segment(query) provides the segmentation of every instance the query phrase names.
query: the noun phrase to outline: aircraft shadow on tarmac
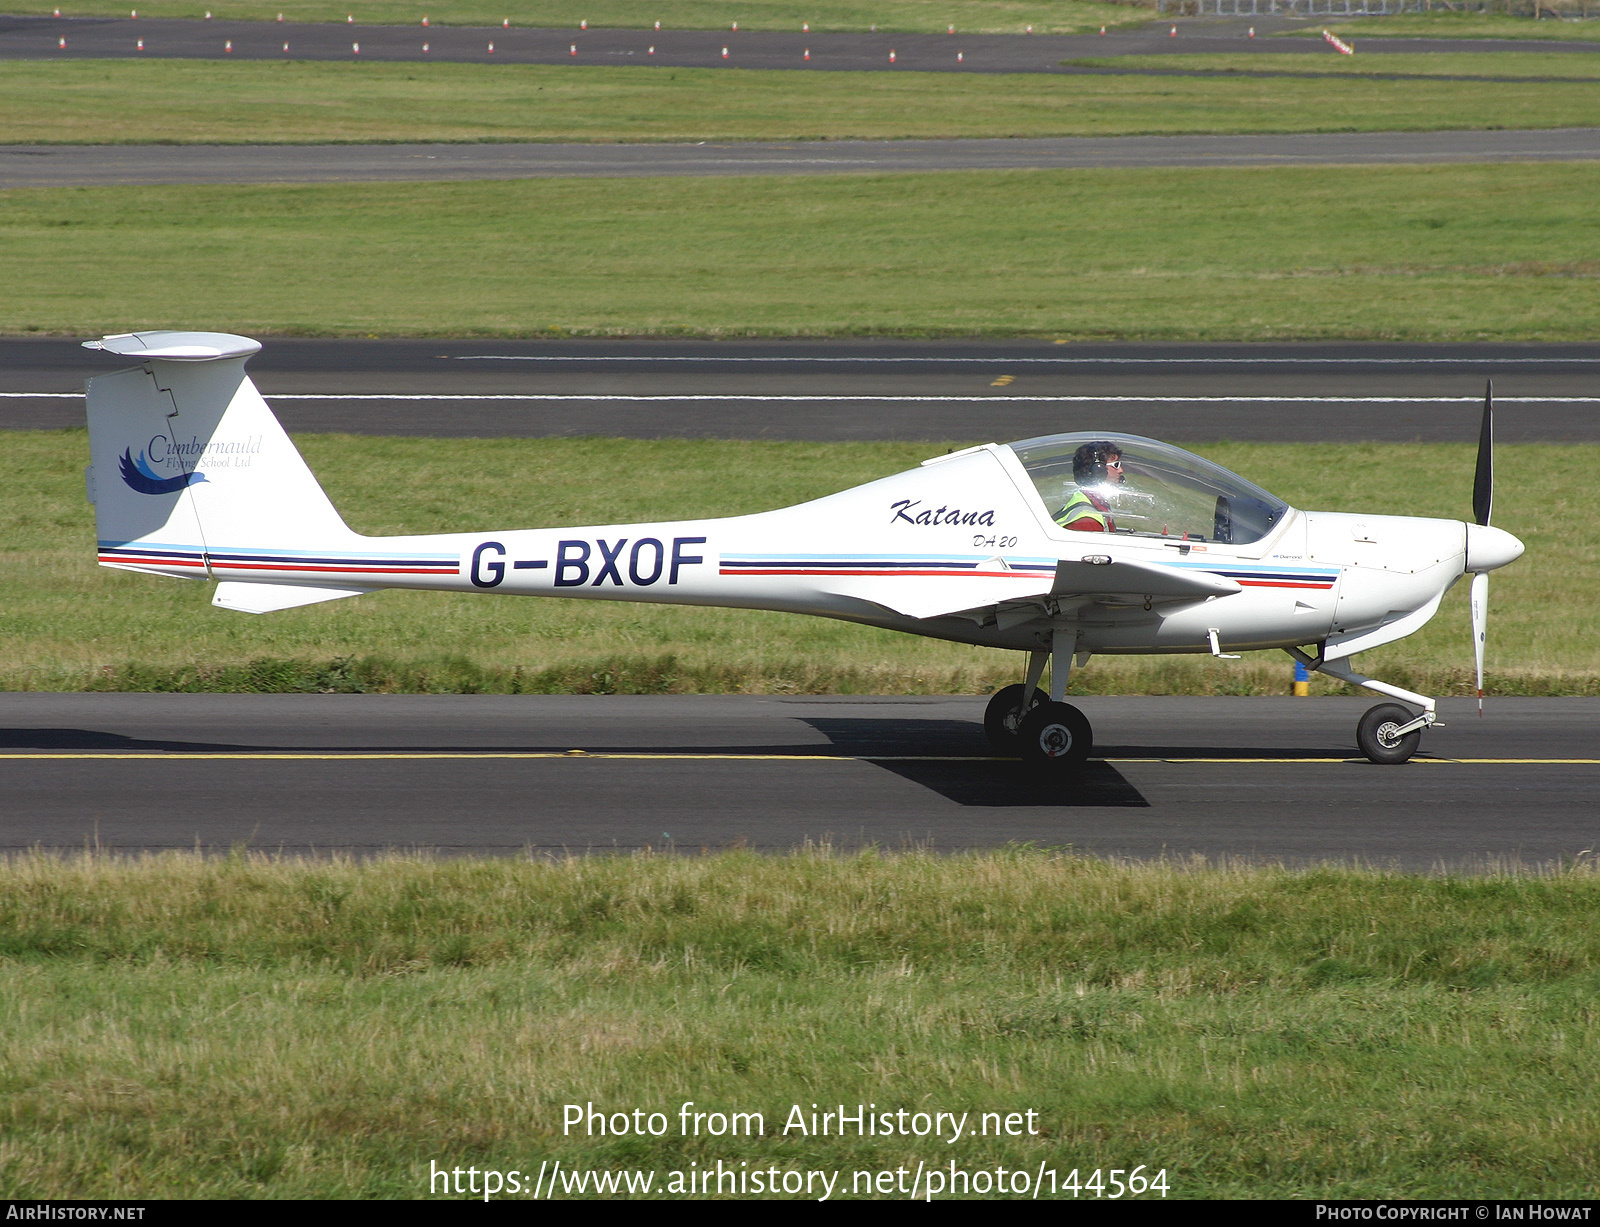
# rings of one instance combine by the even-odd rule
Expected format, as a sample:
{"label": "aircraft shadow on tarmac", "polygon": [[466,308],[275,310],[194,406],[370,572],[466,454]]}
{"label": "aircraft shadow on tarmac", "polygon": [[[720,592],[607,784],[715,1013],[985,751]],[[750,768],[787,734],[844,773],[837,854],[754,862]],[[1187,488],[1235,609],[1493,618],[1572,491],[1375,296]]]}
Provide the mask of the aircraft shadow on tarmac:
{"label": "aircraft shadow on tarmac", "polygon": [[[1150,803],[1113,764],[1102,759],[1171,759],[1323,758],[1333,764],[1348,759],[1349,752],[1327,748],[1244,750],[1235,747],[1112,745],[1096,746],[1096,756],[1069,785],[1039,779],[1013,761],[993,759],[980,727],[971,721],[809,717],[802,721],[824,735],[830,744],[700,745],[586,745],[586,754],[705,754],[738,756],[834,754],[877,761],[874,765],[963,806],[985,808],[1149,807]],[[69,728],[0,728],[0,750],[132,753],[443,753],[566,753],[575,748],[567,744],[535,745],[270,745],[139,738],[97,730]]]}
{"label": "aircraft shadow on tarmac", "polygon": [[[979,726],[971,721],[809,717],[803,721],[827,736],[835,749],[857,756],[886,756],[875,765],[963,806],[993,808],[1038,807],[1149,807],[1149,802],[1110,764],[1098,761],[1087,764],[1069,787],[1039,779],[1014,761],[981,761],[992,753]],[[960,761],[975,756],[979,761]]]}

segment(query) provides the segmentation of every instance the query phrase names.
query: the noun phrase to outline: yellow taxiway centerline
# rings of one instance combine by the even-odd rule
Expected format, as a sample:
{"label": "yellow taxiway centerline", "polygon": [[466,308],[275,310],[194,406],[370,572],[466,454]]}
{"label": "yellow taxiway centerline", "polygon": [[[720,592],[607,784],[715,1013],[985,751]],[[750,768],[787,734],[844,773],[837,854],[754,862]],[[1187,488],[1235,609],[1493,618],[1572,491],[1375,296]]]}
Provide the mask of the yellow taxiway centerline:
{"label": "yellow taxiway centerline", "polygon": [[[592,752],[574,750],[562,751],[277,752],[95,751],[73,752],[0,752],[0,760],[107,760],[330,761],[490,759],[511,760],[565,759],[693,761],[880,762],[960,763],[1021,761],[1011,756],[862,755],[654,752]],[[1228,764],[1366,764],[1365,758],[1297,757],[1170,757],[1152,756],[1090,759],[1105,763]],[[1600,758],[1415,758],[1410,765],[1600,765]]]}

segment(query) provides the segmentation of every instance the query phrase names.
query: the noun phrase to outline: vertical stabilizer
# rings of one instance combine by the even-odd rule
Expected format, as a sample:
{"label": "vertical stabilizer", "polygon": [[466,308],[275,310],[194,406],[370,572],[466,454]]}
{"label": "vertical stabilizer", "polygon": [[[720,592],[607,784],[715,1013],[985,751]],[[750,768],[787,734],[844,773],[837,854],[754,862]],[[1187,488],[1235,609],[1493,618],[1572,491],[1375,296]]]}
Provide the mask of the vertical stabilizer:
{"label": "vertical stabilizer", "polygon": [[211,576],[212,558],[268,550],[316,550],[348,544],[353,537],[246,373],[244,362],[261,347],[251,339],[226,334],[155,332],[110,337],[87,345],[139,360],[140,366],[89,379],[87,405],[92,460],[87,482],[95,506],[102,564],[200,578]]}

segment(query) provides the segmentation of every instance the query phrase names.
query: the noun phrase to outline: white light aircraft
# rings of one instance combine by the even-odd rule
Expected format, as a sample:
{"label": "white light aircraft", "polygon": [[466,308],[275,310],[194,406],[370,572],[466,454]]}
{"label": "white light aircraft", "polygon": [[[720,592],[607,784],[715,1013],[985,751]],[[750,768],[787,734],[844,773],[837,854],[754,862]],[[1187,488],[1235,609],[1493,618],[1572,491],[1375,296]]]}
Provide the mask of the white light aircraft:
{"label": "white light aircraft", "polygon": [[363,537],[347,527],[243,369],[259,342],[217,333],[143,332],[86,344],[135,363],[88,381],[89,496],[95,507],[102,566],[217,582],[213,605],[262,614],[392,588],[753,608],[816,615],[1028,654],[1024,681],[994,695],[984,725],[995,748],[1052,773],[1070,773],[1093,749],[1090,724],[1064,697],[1072,669],[1096,654],[1207,654],[1227,660],[1244,651],[1281,649],[1309,668],[1398,700],[1369,709],[1356,729],[1359,747],[1375,763],[1405,762],[1436,718],[1435,700],[1353,672],[1350,656],[1414,633],[1434,615],[1447,588],[1469,573],[1480,708],[1489,573],[1523,554],[1522,542],[1492,526],[1492,407],[1486,397],[1473,499],[1475,522],[1300,511],[1218,465],[1164,442],[1119,433],[1062,434],[938,455],[914,469],[797,506],[724,519],[385,537]]}

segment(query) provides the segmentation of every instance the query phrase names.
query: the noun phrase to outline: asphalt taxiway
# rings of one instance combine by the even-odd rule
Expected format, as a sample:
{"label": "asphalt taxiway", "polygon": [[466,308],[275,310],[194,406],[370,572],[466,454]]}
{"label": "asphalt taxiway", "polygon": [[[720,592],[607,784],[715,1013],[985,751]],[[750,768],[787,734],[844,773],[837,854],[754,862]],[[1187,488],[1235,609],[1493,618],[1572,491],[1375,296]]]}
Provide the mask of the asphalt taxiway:
{"label": "asphalt taxiway", "polygon": [[1285,861],[1354,860],[1418,868],[1560,861],[1600,848],[1600,699],[1494,699],[1482,721],[1465,699],[1442,703],[1443,725],[1424,737],[1426,760],[1385,768],[1356,759],[1352,731],[1366,699],[1088,698],[1078,701],[1096,725],[1096,757],[1073,785],[1041,785],[990,752],[980,729],[984,700],[976,697],[175,695],[170,694],[0,694],[0,849],[227,850],[370,853],[395,848],[494,854],[736,846],[783,850],[811,842],[950,850],[1027,841],[1110,856],[1231,857]]}
{"label": "asphalt taxiway", "polygon": [[[1078,429],[1117,430],[1182,441],[1473,440],[1486,379],[1495,380],[1498,437],[1505,442],[1600,440],[1600,344],[1414,344],[1353,342],[1262,344],[1131,343],[1061,344],[1035,340],[755,340],[577,339],[542,341],[268,339],[249,370],[290,430],[421,436],[520,436],[705,437],[816,440],[1008,440]],[[83,425],[83,380],[125,360],[85,350],[73,338],[0,339],[0,430]]]}
{"label": "asphalt taxiway", "polygon": [[[0,16],[0,59],[153,58],[426,62],[772,69],[893,72],[1064,73],[1104,71],[1061,62],[1082,57],[1230,52],[1332,56],[1338,54],[1318,38],[1264,38],[1268,33],[1318,27],[1318,21],[1260,15],[1256,17],[1160,20],[1102,35],[999,34],[775,31],[431,26],[90,17]],[[1363,55],[1428,51],[1463,53],[1506,50],[1594,54],[1600,48],[1580,41],[1362,39]]]}
{"label": "asphalt taxiway", "polygon": [[534,143],[311,145],[0,145],[0,189],[131,185],[437,181],[544,178],[702,177],[1130,167],[1234,167],[1592,161],[1600,158],[1600,129],[1529,130],[912,140],[578,144]]}

